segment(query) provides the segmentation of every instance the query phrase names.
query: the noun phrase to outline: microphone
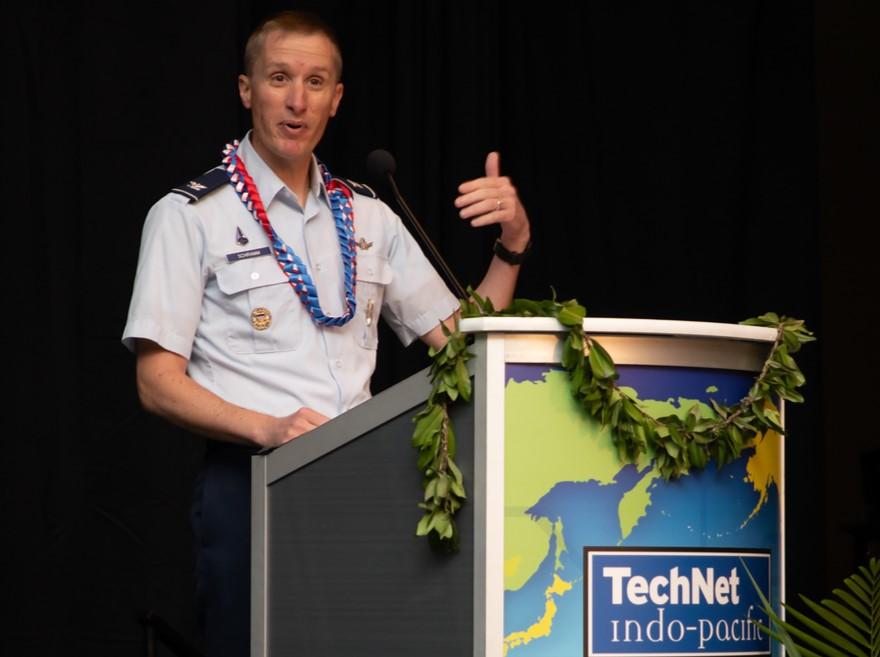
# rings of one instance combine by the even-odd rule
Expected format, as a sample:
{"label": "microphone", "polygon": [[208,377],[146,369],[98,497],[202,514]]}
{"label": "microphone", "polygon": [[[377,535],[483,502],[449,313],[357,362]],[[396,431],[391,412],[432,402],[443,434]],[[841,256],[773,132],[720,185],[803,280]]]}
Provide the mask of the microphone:
{"label": "microphone", "polygon": [[376,149],[369,153],[366,161],[368,172],[377,179],[380,178],[384,179],[388,175],[393,175],[396,171],[396,162],[394,156],[386,150],[380,149]]}
{"label": "microphone", "polygon": [[442,272],[447,282],[459,298],[468,299],[467,293],[442,256],[406,202],[399,190],[393,175],[396,170],[396,161],[392,154],[386,150],[376,149],[369,154],[366,161],[368,172],[377,179],[387,179],[398,203],[423,247],[428,251],[432,258],[436,267]]}

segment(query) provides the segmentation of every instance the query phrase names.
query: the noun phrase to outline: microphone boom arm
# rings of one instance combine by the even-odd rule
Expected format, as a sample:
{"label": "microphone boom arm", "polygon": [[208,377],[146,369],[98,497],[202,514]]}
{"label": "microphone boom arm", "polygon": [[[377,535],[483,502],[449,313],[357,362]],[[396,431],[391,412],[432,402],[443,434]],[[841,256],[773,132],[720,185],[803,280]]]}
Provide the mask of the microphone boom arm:
{"label": "microphone boom arm", "polygon": [[393,193],[397,201],[422,244],[423,247],[427,249],[433,260],[435,265],[439,268],[456,295],[461,299],[465,299],[469,296],[436,247],[404,199],[399,190],[391,171],[386,171],[385,174],[390,184]]}

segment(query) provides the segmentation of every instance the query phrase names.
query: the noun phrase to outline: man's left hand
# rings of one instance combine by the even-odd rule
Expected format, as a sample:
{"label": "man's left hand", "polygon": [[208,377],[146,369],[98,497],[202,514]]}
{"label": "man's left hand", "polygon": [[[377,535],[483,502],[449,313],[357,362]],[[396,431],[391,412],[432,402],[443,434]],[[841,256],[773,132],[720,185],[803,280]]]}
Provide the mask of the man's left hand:
{"label": "man's left hand", "polygon": [[461,218],[470,221],[471,226],[478,227],[499,223],[502,231],[500,239],[503,245],[512,252],[519,252],[525,249],[530,239],[530,230],[528,217],[509,178],[500,174],[500,157],[498,152],[490,152],[485,161],[485,176],[461,184],[458,189],[460,195],[455,199],[454,206],[460,210],[459,214]]}

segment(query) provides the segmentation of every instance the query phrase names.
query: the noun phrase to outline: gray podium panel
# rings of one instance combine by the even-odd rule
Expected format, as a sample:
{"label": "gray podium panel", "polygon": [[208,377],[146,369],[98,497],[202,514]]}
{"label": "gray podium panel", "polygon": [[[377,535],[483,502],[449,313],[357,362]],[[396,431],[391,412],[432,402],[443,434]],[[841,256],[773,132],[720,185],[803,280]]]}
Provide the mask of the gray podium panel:
{"label": "gray podium panel", "polygon": [[[318,655],[329,657],[440,655],[470,655],[473,649],[473,510],[467,503],[457,517],[463,539],[458,555],[437,555],[414,531],[422,510],[416,507],[421,489],[415,450],[411,447],[412,419],[420,404],[270,484],[266,499],[268,572],[266,650],[267,656]],[[467,480],[473,482],[473,405],[458,405],[453,414],[458,440],[457,460]]]}

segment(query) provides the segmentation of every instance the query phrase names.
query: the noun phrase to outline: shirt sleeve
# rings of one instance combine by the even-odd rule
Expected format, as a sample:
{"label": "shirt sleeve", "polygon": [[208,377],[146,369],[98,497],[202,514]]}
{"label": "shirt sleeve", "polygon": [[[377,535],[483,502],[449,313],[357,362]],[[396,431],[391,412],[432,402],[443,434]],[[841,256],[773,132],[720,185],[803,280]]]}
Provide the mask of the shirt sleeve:
{"label": "shirt sleeve", "polygon": [[149,339],[165,349],[189,359],[202,310],[202,298],[207,277],[205,264],[205,237],[198,215],[181,195],[169,194],[151,208],[144,225],[138,263],[128,317],[122,340],[123,344],[133,352],[136,338]]}
{"label": "shirt sleeve", "polygon": [[427,333],[459,309],[459,303],[429,261],[415,240],[403,225],[399,217],[382,203],[382,209],[387,214],[386,220],[392,232],[388,256],[389,264],[392,270],[392,279],[386,287],[382,315],[404,345],[408,345],[420,336]]}

